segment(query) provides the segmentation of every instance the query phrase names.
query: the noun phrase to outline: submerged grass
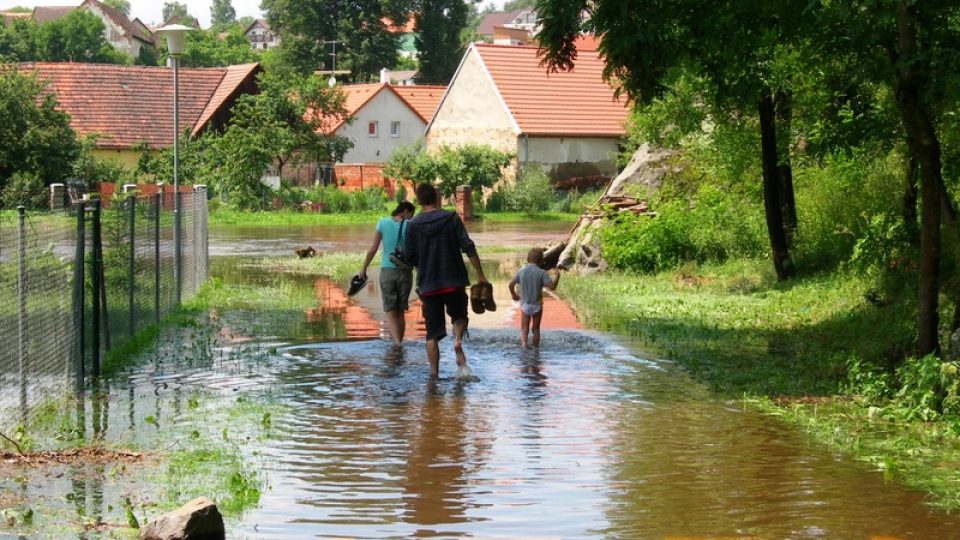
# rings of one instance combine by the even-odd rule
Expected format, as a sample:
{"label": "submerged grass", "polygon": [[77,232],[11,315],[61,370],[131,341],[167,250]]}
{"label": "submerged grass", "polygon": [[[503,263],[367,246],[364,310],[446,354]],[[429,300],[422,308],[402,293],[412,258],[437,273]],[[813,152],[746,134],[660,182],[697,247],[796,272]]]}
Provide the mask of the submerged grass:
{"label": "submerged grass", "polygon": [[600,275],[566,277],[560,289],[578,313],[605,329],[630,334],[654,352],[679,362],[696,378],[724,396],[742,398],[762,410],[804,430],[817,441],[878,468],[891,478],[929,494],[932,505],[951,510],[960,509],[960,436],[948,422],[923,422],[877,414],[877,409],[842,391],[849,359],[858,358],[883,366],[905,357],[913,342],[912,307],[896,294],[877,292],[874,280],[842,272],[822,273],[800,277],[785,283],[777,281],[768,261],[739,260],[720,265],[691,266],[655,275],[639,275],[611,272]]}

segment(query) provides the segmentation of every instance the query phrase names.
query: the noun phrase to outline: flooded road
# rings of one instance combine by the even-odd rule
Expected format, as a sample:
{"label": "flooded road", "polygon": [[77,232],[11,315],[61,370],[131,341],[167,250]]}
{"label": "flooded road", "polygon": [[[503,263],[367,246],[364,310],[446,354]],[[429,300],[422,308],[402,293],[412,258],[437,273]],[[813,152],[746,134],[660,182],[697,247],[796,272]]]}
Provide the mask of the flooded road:
{"label": "flooded road", "polygon": [[[431,383],[416,301],[408,317],[411,339],[399,353],[387,345],[375,273],[362,293],[348,299],[341,284],[325,279],[289,276],[296,287],[311,291],[317,305],[303,311],[235,311],[216,314],[216,336],[164,342],[167,352],[145,358],[141,366],[109,384],[110,423],[102,419],[106,440],[122,440],[136,430],[154,433],[153,424],[169,422],[190,431],[191,392],[201,389],[227,402],[264,399],[281,404],[286,412],[272,420],[276,432],[267,438],[248,434],[228,415],[209,419],[218,429],[198,436],[228,438],[242,442],[243,458],[254,465],[262,485],[259,503],[228,524],[228,539],[378,538],[877,539],[960,539],[960,520],[926,506],[922,495],[885,479],[882,473],[813,445],[796,432],[733,401],[719,400],[670,362],[651,356],[622,336],[595,332],[559,296],[546,297],[542,348],[521,351],[516,331],[519,314],[507,296],[506,283],[519,261],[502,254],[487,263],[500,309],[472,317],[465,350],[476,378],[466,381],[455,379],[451,340],[441,341],[440,379]],[[214,259],[213,274],[226,281],[254,284],[278,279],[276,274],[232,257]],[[101,481],[84,503],[106,507],[126,489],[101,471]],[[263,249],[281,253],[304,232],[295,232]],[[531,241],[520,233],[515,233],[519,255]],[[70,476],[34,488],[37,492],[68,481]],[[323,240],[349,246],[349,235]],[[489,231],[492,239],[509,235]]]}

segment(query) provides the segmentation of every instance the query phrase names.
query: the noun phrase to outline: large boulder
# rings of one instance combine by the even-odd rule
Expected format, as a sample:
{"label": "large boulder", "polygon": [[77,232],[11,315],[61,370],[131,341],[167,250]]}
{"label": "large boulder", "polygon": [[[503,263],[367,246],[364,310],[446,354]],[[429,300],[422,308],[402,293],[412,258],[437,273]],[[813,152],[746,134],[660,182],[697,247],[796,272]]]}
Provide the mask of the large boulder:
{"label": "large boulder", "polygon": [[682,168],[675,160],[676,153],[672,151],[652,148],[644,144],[634,154],[628,164],[610,184],[594,206],[586,210],[572,230],[563,251],[559,257],[558,266],[564,270],[587,274],[601,271],[607,268],[607,263],[604,259],[601,252],[598,230],[604,218],[623,212],[629,212],[636,215],[655,216],[648,207],[647,196],[660,188],[668,175],[681,172]]}
{"label": "large boulder", "polygon": [[213,502],[204,497],[200,497],[187,503],[179,509],[163,514],[143,527],[138,537],[142,540],[225,540],[225,528],[222,516]]}

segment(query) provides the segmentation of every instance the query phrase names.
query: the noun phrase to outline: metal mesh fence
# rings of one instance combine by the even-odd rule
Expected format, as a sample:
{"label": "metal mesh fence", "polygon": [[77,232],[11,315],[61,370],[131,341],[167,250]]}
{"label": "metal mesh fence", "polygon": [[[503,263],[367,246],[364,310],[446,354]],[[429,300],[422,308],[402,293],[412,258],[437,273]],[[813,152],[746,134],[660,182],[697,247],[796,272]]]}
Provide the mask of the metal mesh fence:
{"label": "metal mesh fence", "polygon": [[99,374],[101,358],[171,312],[179,302],[193,296],[208,276],[206,191],[199,187],[195,192],[180,194],[180,272],[177,268],[173,194],[117,197],[104,209],[97,202],[82,204],[67,210],[52,212],[17,211],[0,213],[0,430],[19,425],[27,427],[48,403],[54,403],[83,388],[85,377]]}

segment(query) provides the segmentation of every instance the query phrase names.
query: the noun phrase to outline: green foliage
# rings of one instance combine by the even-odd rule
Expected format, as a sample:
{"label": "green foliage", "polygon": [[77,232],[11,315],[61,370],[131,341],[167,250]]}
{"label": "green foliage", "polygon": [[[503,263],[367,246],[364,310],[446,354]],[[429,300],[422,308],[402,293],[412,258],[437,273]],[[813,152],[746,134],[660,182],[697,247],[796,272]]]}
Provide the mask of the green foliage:
{"label": "green foliage", "polygon": [[514,184],[503,188],[504,206],[506,210],[520,211],[530,215],[548,210],[555,197],[550,185],[550,181],[546,174],[538,167],[526,167]]}
{"label": "green foliage", "polygon": [[71,177],[82,181],[84,185],[89,186],[96,182],[110,182],[118,184],[129,183],[135,183],[135,174],[121,163],[115,160],[97,158],[91,153],[97,140],[96,136],[86,136],[80,142],[80,152],[73,164]]}
{"label": "green foliage", "polygon": [[22,205],[29,209],[40,209],[45,207],[47,202],[47,189],[41,178],[32,172],[15,172],[0,192],[0,208],[12,209]]}
{"label": "green foliage", "polygon": [[852,357],[847,363],[847,381],[843,389],[849,394],[855,396],[874,409],[874,414],[888,420],[929,422],[943,419],[960,425],[960,365],[956,362],[945,362],[934,356],[930,355],[922,358],[908,358],[893,374],[867,362]]}
{"label": "green foliage", "polygon": [[493,186],[501,177],[502,169],[509,165],[513,156],[509,153],[502,152],[485,145],[466,145],[458,147],[442,146],[437,152],[428,154],[422,150],[422,144],[418,143],[411,147],[401,147],[393,153],[384,168],[384,173],[387,177],[412,180],[414,184],[431,183],[436,185],[442,196],[447,197],[454,195],[457,186],[468,185],[476,192]]}
{"label": "green foliage", "polygon": [[180,2],[173,0],[175,1],[164,2],[162,10],[162,17],[164,22],[168,24],[172,20],[184,25],[191,26],[196,26],[196,18],[189,14],[189,13],[186,5]]}
{"label": "green foliage", "polygon": [[418,52],[419,70],[419,80],[425,83],[445,85],[449,83],[459,63],[465,47],[461,39],[461,34],[467,25],[468,11],[467,2],[460,0],[419,0],[415,18],[416,30],[415,44]]}
{"label": "green foliage", "polygon": [[6,185],[6,181],[16,172],[32,173],[47,183],[61,181],[70,174],[73,162],[81,151],[74,131],[70,128],[68,115],[56,109],[57,103],[54,96],[43,91],[44,84],[35,74],[23,72],[15,66],[0,66],[0,188]]}
{"label": "green foliage", "polygon": [[398,36],[390,32],[383,20],[406,21],[410,11],[406,2],[396,2],[385,0],[361,0],[350,2],[343,0],[265,0],[260,4],[271,27],[279,33],[281,40],[279,51],[283,64],[300,73],[311,73],[319,68],[329,70],[333,68],[333,46],[329,41],[337,41],[335,62],[337,70],[348,69],[354,82],[364,82],[377,79],[381,68],[393,66],[397,59]]}
{"label": "green foliage", "polygon": [[90,62],[124,64],[129,62],[128,57],[111,46],[104,37],[104,24],[100,18],[85,10],[75,9],[63,17],[40,25],[40,41],[43,45],[42,56],[36,60],[60,62]]}
{"label": "green foliage", "polygon": [[[208,67],[225,66],[255,62],[259,59],[258,53],[250,47],[250,43],[244,35],[244,29],[237,26],[232,26],[224,32],[211,29],[205,30],[195,30],[187,33],[184,49],[184,53],[181,60],[183,66],[196,67]],[[166,45],[164,41],[161,46],[161,58],[165,57]]]}
{"label": "green foliage", "polygon": [[623,213],[611,218],[600,231],[601,248],[605,258],[615,268],[646,273],[653,273],[675,268],[686,262],[722,262],[733,256],[753,257],[763,252],[764,246],[763,225],[761,221],[762,211],[756,204],[751,210],[749,203],[713,186],[706,185],[699,188],[692,204],[683,199],[662,200],[655,204],[656,217]]}
{"label": "green foliage", "polygon": [[231,0],[213,0],[210,8],[211,18],[211,22],[214,27],[218,27],[234,23],[236,20],[236,12],[232,4]]}

